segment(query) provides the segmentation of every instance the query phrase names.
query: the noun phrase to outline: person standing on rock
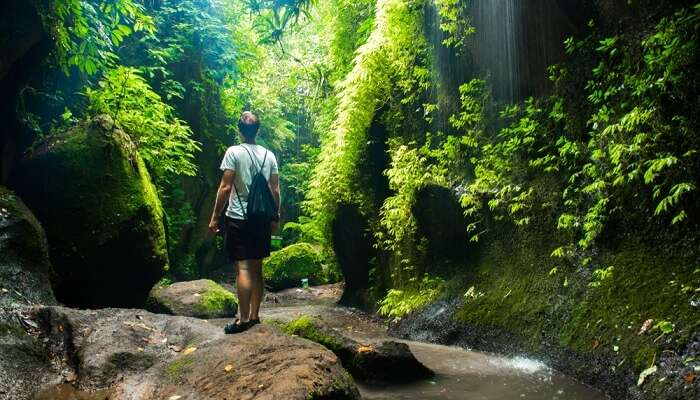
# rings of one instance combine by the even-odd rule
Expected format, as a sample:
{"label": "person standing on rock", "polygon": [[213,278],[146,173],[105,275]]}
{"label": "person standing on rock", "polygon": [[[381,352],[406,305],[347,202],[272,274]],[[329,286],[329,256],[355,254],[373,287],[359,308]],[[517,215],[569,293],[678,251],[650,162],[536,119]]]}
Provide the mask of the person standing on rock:
{"label": "person standing on rock", "polygon": [[230,259],[234,264],[236,271],[236,282],[239,305],[239,319],[225,327],[225,333],[237,333],[242,332],[259,323],[259,310],[263,296],[262,260],[270,255],[271,245],[271,233],[277,230],[280,213],[280,200],[279,177],[277,161],[273,153],[256,143],[256,138],[260,124],[258,119],[253,113],[245,111],[238,122],[241,144],[227,149],[220,168],[223,172],[209,228],[214,233],[220,232],[219,219],[225,207],[225,246]]}

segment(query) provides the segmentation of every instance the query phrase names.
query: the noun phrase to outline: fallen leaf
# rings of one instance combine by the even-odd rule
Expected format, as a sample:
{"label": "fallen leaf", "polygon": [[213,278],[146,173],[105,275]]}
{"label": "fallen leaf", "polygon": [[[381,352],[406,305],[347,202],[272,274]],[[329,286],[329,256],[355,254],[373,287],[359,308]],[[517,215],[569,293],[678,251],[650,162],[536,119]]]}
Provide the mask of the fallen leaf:
{"label": "fallen leaf", "polygon": [[361,354],[370,353],[376,351],[370,346],[360,346],[357,351]]}
{"label": "fallen leaf", "polygon": [[657,366],[655,365],[649,368],[648,368],[640,373],[637,384],[637,386],[642,386],[647,377],[657,372]]}
{"label": "fallen leaf", "polygon": [[195,347],[187,347],[182,353],[184,356],[189,355],[195,352],[198,349]]}
{"label": "fallen leaf", "polygon": [[229,364],[225,366],[224,369],[225,372],[231,372],[233,369],[234,368],[233,365]]}
{"label": "fallen leaf", "polygon": [[592,342],[592,347],[594,350],[598,348],[600,345],[601,344],[599,340],[595,339],[593,339]]}
{"label": "fallen leaf", "polygon": [[183,350],[182,349],[180,346],[174,345],[169,345],[168,348],[175,352],[179,352]]}
{"label": "fallen leaf", "polygon": [[693,371],[689,371],[684,377],[684,380],[685,384],[691,384],[693,383],[695,379],[695,375]]}

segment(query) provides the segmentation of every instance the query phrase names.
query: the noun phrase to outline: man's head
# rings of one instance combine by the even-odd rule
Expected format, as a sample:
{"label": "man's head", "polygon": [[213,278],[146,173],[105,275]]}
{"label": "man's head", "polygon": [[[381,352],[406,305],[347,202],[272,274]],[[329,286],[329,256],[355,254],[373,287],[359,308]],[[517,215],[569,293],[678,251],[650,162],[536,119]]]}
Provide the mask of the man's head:
{"label": "man's head", "polygon": [[245,138],[252,139],[256,137],[260,124],[258,119],[256,115],[249,111],[244,111],[241,116],[238,123],[238,127],[240,132]]}

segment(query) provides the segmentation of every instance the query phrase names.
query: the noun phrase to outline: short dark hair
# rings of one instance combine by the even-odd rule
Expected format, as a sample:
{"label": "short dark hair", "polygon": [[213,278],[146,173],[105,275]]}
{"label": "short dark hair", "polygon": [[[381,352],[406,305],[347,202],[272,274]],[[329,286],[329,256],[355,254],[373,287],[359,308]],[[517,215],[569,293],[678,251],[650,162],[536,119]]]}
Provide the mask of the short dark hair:
{"label": "short dark hair", "polygon": [[259,121],[256,115],[249,111],[244,111],[241,116],[238,123],[238,128],[243,135],[248,138],[253,138],[257,135],[260,125]]}

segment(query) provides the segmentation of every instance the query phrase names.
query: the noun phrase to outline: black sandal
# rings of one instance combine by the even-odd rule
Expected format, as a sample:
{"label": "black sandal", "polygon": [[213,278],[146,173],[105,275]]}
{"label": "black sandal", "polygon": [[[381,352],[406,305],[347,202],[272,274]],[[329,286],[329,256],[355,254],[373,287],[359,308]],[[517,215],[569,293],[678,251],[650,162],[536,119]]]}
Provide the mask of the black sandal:
{"label": "black sandal", "polygon": [[224,329],[224,333],[227,334],[234,334],[241,333],[247,330],[255,324],[251,322],[253,321],[248,321],[244,323],[240,323],[238,319],[233,323],[227,324]]}

